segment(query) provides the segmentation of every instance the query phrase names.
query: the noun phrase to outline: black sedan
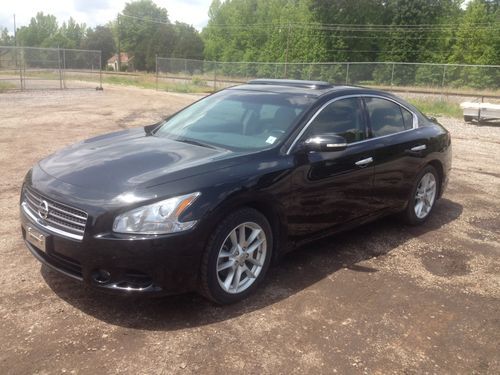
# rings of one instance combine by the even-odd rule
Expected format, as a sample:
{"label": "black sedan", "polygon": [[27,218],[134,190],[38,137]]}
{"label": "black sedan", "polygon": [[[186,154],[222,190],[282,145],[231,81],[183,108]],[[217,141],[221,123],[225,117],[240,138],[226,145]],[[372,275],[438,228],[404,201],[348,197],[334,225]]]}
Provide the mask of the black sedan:
{"label": "black sedan", "polygon": [[204,98],[157,124],[100,136],[70,146],[37,163],[27,174],[21,192],[22,235],[29,250],[38,260],[64,275],[104,290],[126,293],[167,294],[196,290],[217,303],[231,303],[245,298],[262,282],[271,263],[298,245],[391,214],[400,214],[409,224],[420,224],[427,219],[446,186],[451,166],[451,143],[448,131],[403,100],[385,92],[350,86],[334,86],[324,82],[280,80],[254,80],[247,84],[227,89]]}

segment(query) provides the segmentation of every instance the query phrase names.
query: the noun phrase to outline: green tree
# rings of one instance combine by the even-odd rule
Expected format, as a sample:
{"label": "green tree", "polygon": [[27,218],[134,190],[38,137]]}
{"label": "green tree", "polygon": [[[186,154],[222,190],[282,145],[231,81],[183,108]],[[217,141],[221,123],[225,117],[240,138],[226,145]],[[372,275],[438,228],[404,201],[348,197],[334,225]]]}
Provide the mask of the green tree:
{"label": "green tree", "polygon": [[[457,40],[454,46],[449,61],[453,63],[473,64],[496,65],[500,64],[500,32],[497,25],[500,21],[500,10],[499,1],[472,0],[468,5],[461,21],[460,26],[456,34]],[[458,86],[489,87],[500,88],[500,74],[497,68],[456,67],[449,69],[448,80]]]}
{"label": "green tree", "polygon": [[203,59],[203,54],[204,46],[203,41],[197,30],[192,26],[185,23],[176,22],[174,26],[175,37],[174,40],[174,47],[172,53],[171,52],[172,57],[184,58],[191,59]]}
{"label": "green tree", "polygon": [[356,31],[356,26],[355,28],[344,26],[348,24],[359,25],[360,29],[375,25],[381,25],[389,23],[391,18],[391,13],[387,6],[387,1],[383,0],[359,0],[355,1],[347,0],[313,0],[311,6],[316,21],[322,24],[327,24],[333,26],[321,30],[322,40],[328,52],[327,57],[327,61],[376,61],[378,55],[383,47],[380,42],[385,39],[377,39],[377,36],[383,36],[379,33],[374,33],[369,31]]}
{"label": "green tree", "polygon": [[84,23],[78,24],[71,16],[67,23],[63,21],[63,23],[59,30],[59,33],[69,40],[72,47],[67,48],[81,48],[87,29],[86,25]]}
{"label": "green tree", "polygon": [[31,18],[30,24],[28,26],[24,26],[18,29],[18,35],[19,45],[24,46],[34,46],[32,47],[42,46],[44,41],[55,37],[58,32],[58,25],[56,17],[52,15],[46,15],[42,12],[38,12],[35,17]]}
{"label": "green tree", "polygon": [[[500,21],[500,8],[497,1],[473,0],[468,5],[462,19],[456,35],[457,41],[453,47],[449,61],[454,63],[477,64],[500,64],[500,31],[497,26]],[[490,27],[496,23],[496,27]]]}
{"label": "green tree", "polygon": [[314,16],[310,9],[311,0],[234,0],[223,2],[214,0],[209,11],[209,21],[202,34],[205,44],[205,56],[210,59],[228,61],[285,61],[289,62],[298,61],[322,61],[326,56],[326,52],[321,41],[322,37],[316,30],[302,26],[315,21]]}
{"label": "green tree", "polygon": [[14,37],[10,35],[7,28],[0,28],[0,45],[5,46],[13,46],[15,43]]}
{"label": "green tree", "polygon": [[149,41],[147,50],[146,55],[146,68],[149,72],[155,70],[156,64],[156,56],[163,57],[170,57],[174,48],[175,42],[175,32],[172,24],[161,24],[156,26],[156,30],[153,34]]}
{"label": "green tree", "polygon": [[52,15],[46,15],[42,12],[38,12],[31,20],[29,26],[24,26],[18,29],[18,35],[19,45],[24,46],[36,47],[69,48],[80,48],[85,37],[86,27],[85,23],[79,24],[72,18],[65,22],[59,27],[56,17]]}
{"label": "green tree", "polygon": [[116,50],[116,46],[114,38],[112,31],[109,27],[105,26],[97,26],[93,29],[89,28],[87,31],[86,36],[82,43],[83,48],[91,50],[101,50],[101,59],[102,67],[105,67],[109,58],[114,55]]}
{"label": "green tree", "polygon": [[123,12],[123,16],[119,16],[117,24],[117,32],[120,39],[122,49],[134,57],[134,62],[136,69],[144,70],[152,67],[147,65],[147,60],[154,59],[155,48],[151,47],[150,38],[156,34],[159,39],[159,33],[163,42],[163,33],[161,25],[170,24],[168,17],[168,13],[166,9],[158,6],[150,0],[139,0],[125,4]]}
{"label": "green tree", "polygon": [[391,0],[388,4],[392,16],[388,42],[385,45],[385,51],[380,56],[384,61],[407,62],[422,62],[422,56],[428,55],[426,51],[435,50],[442,32],[439,27],[441,19],[441,15],[445,14],[449,11],[451,0],[432,1],[426,0]]}

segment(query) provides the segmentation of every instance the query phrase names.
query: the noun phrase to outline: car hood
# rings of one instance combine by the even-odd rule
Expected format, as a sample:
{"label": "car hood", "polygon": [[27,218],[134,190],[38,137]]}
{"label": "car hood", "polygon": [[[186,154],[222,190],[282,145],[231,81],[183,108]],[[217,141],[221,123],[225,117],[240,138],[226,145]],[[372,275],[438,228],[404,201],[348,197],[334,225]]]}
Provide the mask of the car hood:
{"label": "car hood", "polygon": [[42,170],[53,177],[69,184],[92,190],[97,190],[104,193],[118,193],[138,188],[145,188],[206,172],[229,165],[228,161],[238,155],[227,150],[209,148],[171,140],[162,137],[147,135],[143,129],[137,129],[108,134],[87,140],[65,148],[40,161],[39,165]]}

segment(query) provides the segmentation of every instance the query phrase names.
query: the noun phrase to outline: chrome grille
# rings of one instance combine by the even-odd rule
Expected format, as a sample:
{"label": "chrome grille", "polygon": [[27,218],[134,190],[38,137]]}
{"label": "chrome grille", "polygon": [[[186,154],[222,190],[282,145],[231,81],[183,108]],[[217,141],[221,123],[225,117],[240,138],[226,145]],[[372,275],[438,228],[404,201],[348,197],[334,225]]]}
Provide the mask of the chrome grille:
{"label": "chrome grille", "polygon": [[[88,215],[83,211],[55,201],[52,199],[48,198],[29,188],[25,188],[24,191],[23,207],[29,211],[30,216],[34,217],[39,224],[50,230],[54,230],[59,233],[73,238],[82,239],[84,233]],[[43,201],[47,202],[48,210],[47,218],[41,218],[38,212]]]}

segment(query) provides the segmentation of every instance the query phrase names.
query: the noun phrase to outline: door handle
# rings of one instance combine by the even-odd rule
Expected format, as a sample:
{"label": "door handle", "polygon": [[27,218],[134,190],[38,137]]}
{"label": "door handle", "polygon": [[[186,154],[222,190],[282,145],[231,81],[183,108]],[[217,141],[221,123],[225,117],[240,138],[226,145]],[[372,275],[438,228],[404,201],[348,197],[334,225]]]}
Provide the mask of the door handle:
{"label": "door handle", "polygon": [[355,162],[356,165],[360,167],[364,167],[373,162],[373,158],[372,157],[368,157],[370,158],[366,158]]}
{"label": "door handle", "polygon": [[415,152],[426,150],[427,146],[424,144],[422,145],[415,146],[410,149],[410,151]]}

